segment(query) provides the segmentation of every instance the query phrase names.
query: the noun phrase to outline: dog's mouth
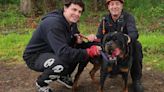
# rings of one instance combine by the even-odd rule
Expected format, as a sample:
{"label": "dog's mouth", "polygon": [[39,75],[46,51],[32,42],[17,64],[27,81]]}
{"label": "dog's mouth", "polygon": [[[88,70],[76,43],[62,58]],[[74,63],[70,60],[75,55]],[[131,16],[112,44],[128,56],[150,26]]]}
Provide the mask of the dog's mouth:
{"label": "dog's mouth", "polygon": [[108,52],[108,56],[107,56],[110,61],[116,61],[117,60],[117,56],[119,56],[121,52],[122,51],[118,48],[114,48],[116,49],[112,50],[110,54]]}
{"label": "dog's mouth", "polygon": [[123,58],[124,58],[124,55],[122,51],[119,47],[115,47],[117,48],[108,48],[108,52],[106,49],[108,56],[109,54],[108,58],[109,56],[112,60],[112,58],[118,58],[116,57]]}
{"label": "dog's mouth", "polygon": [[116,57],[120,55],[121,51],[120,48],[115,48],[112,52],[112,57]]}
{"label": "dog's mouth", "polygon": [[113,41],[110,41],[106,43],[105,46],[105,50],[108,55],[112,58],[116,57],[123,58],[124,58],[124,54],[123,51],[119,45],[121,45]]}
{"label": "dog's mouth", "polygon": [[106,43],[105,47],[105,51],[113,57],[115,57],[119,55],[121,53],[121,49],[116,45],[117,44],[112,41],[111,41],[107,43]]}

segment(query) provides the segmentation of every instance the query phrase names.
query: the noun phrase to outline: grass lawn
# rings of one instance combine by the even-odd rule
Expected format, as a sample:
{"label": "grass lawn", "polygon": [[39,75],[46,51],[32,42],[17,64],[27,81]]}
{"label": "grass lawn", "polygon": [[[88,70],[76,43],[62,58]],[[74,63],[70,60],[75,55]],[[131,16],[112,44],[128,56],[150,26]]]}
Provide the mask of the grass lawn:
{"label": "grass lawn", "polygon": [[[145,64],[152,67],[160,70],[164,70],[164,38],[163,34],[162,34],[158,32],[154,33],[141,33],[140,37],[139,38],[140,42],[142,43],[144,56],[144,64]],[[22,54],[25,48],[25,47],[29,40],[32,34],[32,32],[28,32],[30,33],[22,34],[13,33],[6,35],[0,35],[0,44],[1,42],[0,49],[0,60],[2,61],[6,61],[14,59],[14,61],[22,61]]]}

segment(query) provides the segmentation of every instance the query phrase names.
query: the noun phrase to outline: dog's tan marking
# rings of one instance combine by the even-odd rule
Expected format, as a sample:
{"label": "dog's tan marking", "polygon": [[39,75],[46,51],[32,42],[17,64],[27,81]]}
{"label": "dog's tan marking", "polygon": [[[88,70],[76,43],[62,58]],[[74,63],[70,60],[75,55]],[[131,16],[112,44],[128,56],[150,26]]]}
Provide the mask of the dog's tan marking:
{"label": "dog's tan marking", "polygon": [[129,68],[120,68],[120,71],[123,72],[128,72],[129,70]]}
{"label": "dog's tan marking", "polygon": [[112,67],[108,67],[108,72],[111,72],[112,71]]}

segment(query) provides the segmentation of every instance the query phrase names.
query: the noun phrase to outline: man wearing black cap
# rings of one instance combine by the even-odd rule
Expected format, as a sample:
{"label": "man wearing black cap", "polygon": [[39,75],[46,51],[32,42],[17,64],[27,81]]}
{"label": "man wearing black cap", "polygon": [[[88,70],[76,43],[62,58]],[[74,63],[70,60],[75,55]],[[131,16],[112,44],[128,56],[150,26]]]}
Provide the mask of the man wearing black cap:
{"label": "man wearing black cap", "polygon": [[93,36],[93,35],[89,37],[89,40],[92,41],[96,39],[103,39],[104,35],[108,33],[109,32],[115,32],[115,31],[119,32],[123,32],[123,33],[128,35],[129,40],[129,44],[132,44],[133,50],[133,59],[131,71],[130,70],[132,79],[134,92],[143,92],[143,87],[141,83],[142,71],[142,58],[143,60],[142,48],[141,44],[137,40],[139,36],[136,26],[134,17],[130,14],[126,12],[123,10],[124,0],[106,0],[106,6],[109,12],[110,13],[105,16],[104,16],[102,21],[99,26],[97,35],[95,36]]}

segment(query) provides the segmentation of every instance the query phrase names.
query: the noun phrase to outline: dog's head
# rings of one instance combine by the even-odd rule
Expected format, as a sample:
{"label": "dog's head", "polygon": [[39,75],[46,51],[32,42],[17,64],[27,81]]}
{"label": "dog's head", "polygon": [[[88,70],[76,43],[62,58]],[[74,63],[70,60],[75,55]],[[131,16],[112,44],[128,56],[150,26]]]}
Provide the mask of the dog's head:
{"label": "dog's head", "polygon": [[124,34],[120,32],[117,32],[113,33],[109,33],[106,35],[105,35],[103,40],[104,48],[105,52],[113,57],[115,57],[124,58],[125,56],[128,52],[128,39],[127,35]]}

